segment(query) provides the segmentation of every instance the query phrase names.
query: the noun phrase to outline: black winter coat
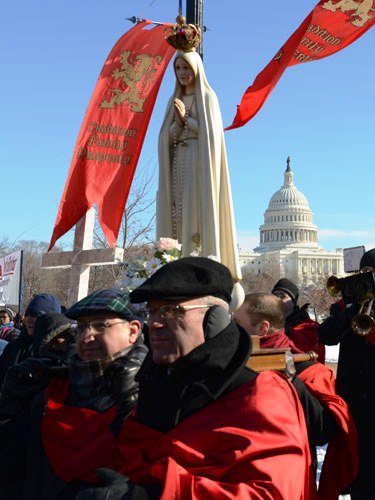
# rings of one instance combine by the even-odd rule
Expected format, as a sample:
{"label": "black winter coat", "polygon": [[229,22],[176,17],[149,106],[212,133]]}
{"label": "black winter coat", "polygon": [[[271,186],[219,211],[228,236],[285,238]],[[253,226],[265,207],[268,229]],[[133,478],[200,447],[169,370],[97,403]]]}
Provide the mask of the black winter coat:
{"label": "black winter coat", "polygon": [[[30,380],[34,380],[34,385],[22,383],[17,388],[16,392],[19,397],[14,399],[11,405],[2,405],[0,400],[0,439],[11,430],[14,437],[19,436],[15,441],[9,441],[6,449],[0,448],[0,458],[3,466],[0,470],[0,500],[72,500],[79,490],[88,485],[78,482],[66,483],[56,476],[49,463],[44,451],[40,430],[40,424],[45,403],[44,390],[52,376],[68,376],[68,368],[65,372],[61,367],[56,371],[47,366],[52,360],[30,358],[17,367],[18,371],[25,364],[25,373],[30,364]],[[123,420],[136,403],[138,394],[138,385],[135,381],[135,376],[147,352],[147,348],[139,344],[125,356],[112,363],[108,369],[108,388],[111,388],[115,401],[119,401],[119,408],[117,417],[112,424],[111,430],[114,434],[121,428]],[[38,362],[43,365],[43,369],[39,366],[36,374],[34,364]],[[12,409],[15,413],[10,417]]]}
{"label": "black winter coat", "polygon": [[22,362],[31,355],[31,346],[33,338],[28,334],[26,330],[22,330],[18,338],[15,339],[8,343],[0,357],[0,387],[2,386],[6,373],[9,367]]}
{"label": "black winter coat", "polygon": [[375,482],[372,462],[375,446],[375,346],[367,341],[366,337],[361,337],[355,334],[351,327],[352,318],[359,308],[353,305],[327,318],[319,327],[318,333],[320,341],[328,345],[335,345],[340,343],[340,348],[337,368],[336,387],[337,392],[347,403],[352,413],[357,429],[359,441],[359,468],[357,485],[352,485],[355,490],[358,486],[364,499],[375,498]]}

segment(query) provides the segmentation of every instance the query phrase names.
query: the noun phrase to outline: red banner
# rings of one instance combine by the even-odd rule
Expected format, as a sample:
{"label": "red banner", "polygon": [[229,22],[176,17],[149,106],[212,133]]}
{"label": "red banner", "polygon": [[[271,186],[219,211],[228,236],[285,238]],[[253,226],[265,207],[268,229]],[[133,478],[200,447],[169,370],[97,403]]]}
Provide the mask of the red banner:
{"label": "red banner", "polygon": [[126,202],[148,125],[162,79],[169,62],[175,51],[165,40],[164,35],[165,25],[158,25],[151,28],[152,21],[142,21],[122,36],[111,50],[100,74],[78,136],[69,172],[50,243],[49,250],[54,246],[55,242],[81,219],[94,203],[98,206],[99,223],[110,246],[115,246]]}
{"label": "red banner", "polygon": [[237,113],[231,125],[224,130],[228,130],[240,127],[244,125],[255,116],[270,94],[287,67],[324,58],[341,50],[356,40],[375,24],[375,0],[322,0],[314,8],[299,27],[277,53],[271,61],[255,79],[253,85],[247,88],[237,109]]}

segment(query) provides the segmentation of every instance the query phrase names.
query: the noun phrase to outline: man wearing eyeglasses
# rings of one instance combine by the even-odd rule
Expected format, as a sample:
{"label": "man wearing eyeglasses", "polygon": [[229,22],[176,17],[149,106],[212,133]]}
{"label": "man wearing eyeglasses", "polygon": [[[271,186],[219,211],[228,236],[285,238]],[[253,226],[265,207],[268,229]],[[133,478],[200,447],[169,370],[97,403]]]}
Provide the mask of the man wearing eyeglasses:
{"label": "man wearing eyeglasses", "polygon": [[125,422],[117,441],[116,471],[98,470],[102,482],[101,486],[81,492],[75,500],[120,500],[141,498],[154,499],[172,499],[233,498],[250,499],[281,498],[291,500],[306,498],[313,499],[315,486],[311,473],[307,434],[302,408],[294,389],[286,378],[273,372],[256,373],[245,367],[251,351],[251,341],[249,335],[232,321],[229,312],[233,283],[230,271],[220,263],[205,257],[186,257],[166,264],[129,295],[133,303],[147,302],[148,315],[147,322],[150,350],[137,376],[140,386],[139,398],[135,412]]}
{"label": "man wearing eyeglasses", "polygon": [[[76,353],[71,356],[67,371],[50,373],[50,383],[33,402],[30,422],[28,458],[26,464],[24,494],[13,498],[28,500],[72,500],[81,489],[98,481],[95,471],[98,467],[112,467],[116,438],[124,420],[137,402],[138,386],[135,376],[147,352],[141,331],[141,319],[134,313],[127,293],[116,289],[96,291],[72,306],[66,312],[66,316],[76,321]],[[39,373],[32,373],[25,378],[24,385],[35,379]]]}

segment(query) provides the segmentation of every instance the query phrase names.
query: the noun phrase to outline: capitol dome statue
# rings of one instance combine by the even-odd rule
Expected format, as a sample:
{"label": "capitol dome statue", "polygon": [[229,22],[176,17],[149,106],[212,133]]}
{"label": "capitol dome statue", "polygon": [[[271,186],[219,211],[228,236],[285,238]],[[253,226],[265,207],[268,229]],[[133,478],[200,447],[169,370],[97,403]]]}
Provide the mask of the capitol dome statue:
{"label": "capitol dome statue", "polygon": [[260,228],[260,245],[254,250],[260,252],[267,252],[283,248],[290,245],[308,248],[317,248],[317,228],[313,223],[313,215],[305,195],[296,188],[293,182],[293,172],[290,166],[290,159],[288,156],[286,170],[284,174],[284,183],[282,187],[272,195],[267,209],[264,214],[264,223]]}
{"label": "capitol dome statue", "polygon": [[306,196],[295,187],[293,180],[293,174],[288,156],[286,169],[284,173],[284,183],[279,190],[272,195],[264,214],[264,223],[259,227],[260,235],[259,245],[252,251],[240,250],[239,255],[243,275],[253,275],[268,274],[275,278],[286,277],[300,286],[306,286],[310,284],[325,281],[329,275],[343,276],[344,272],[343,267],[343,250],[338,248],[334,251],[326,250],[318,245],[318,229],[313,220],[313,213],[309,206]]}

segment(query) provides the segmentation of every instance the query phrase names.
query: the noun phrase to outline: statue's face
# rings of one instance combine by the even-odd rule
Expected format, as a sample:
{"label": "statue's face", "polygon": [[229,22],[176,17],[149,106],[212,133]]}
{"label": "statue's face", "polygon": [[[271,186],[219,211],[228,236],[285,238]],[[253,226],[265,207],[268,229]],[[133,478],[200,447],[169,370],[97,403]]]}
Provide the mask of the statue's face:
{"label": "statue's face", "polygon": [[193,88],[195,79],[194,73],[190,65],[182,58],[179,57],[175,59],[174,68],[177,80],[181,86],[185,87]]}

